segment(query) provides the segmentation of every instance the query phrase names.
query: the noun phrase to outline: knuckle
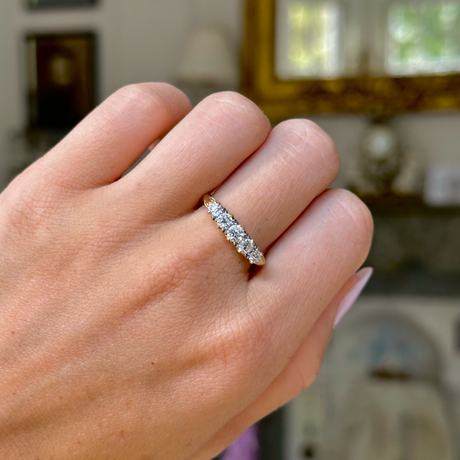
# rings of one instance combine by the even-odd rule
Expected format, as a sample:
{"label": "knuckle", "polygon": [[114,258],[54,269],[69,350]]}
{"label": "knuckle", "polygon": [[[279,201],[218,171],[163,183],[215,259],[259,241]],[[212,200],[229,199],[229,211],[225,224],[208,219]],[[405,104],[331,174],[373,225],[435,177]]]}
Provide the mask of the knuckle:
{"label": "knuckle", "polygon": [[5,221],[10,228],[14,229],[15,233],[28,238],[37,238],[52,233],[52,229],[62,230],[67,217],[73,213],[74,194],[72,190],[62,187],[57,180],[53,181],[49,180],[49,166],[40,159],[16,177],[0,196],[0,204],[5,213]]}
{"label": "knuckle", "polygon": [[330,149],[335,149],[335,144],[331,137],[316,123],[308,119],[304,119],[303,122],[305,123],[308,135],[318,141],[324,143],[323,147]]}
{"label": "knuckle", "polygon": [[338,173],[340,166],[340,159],[335,144],[329,135],[315,123],[307,119],[292,119],[281,123],[274,129],[283,131],[285,137],[289,145],[298,152],[309,152],[307,153],[317,152],[317,157],[323,164],[323,168],[331,173],[332,181]]}
{"label": "knuckle", "polygon": [[133,85],[128,85],[120,89],[114,94],[114,98],[123,105],[134,106],[144,109],[148,111],[155,109],[157,110],[162,107],[166,108],[163,100],[153,88],[150,88],[143,84],[131,84]]}
{"label": "knuckle", "polygon": [[205,105],[211,104],[216,107],[220,108],[225,117],[230,117],[237,120],[242,124],[251,123],[251,129],[257,127],[268,131],[272,128],[268,119],[259,107],[253,102],[239,93],[231,91],[226,91],[224,92],[215,93],[209,96],[203,101]]}
{"label": "knuckle", "polygon": [[308,144],[306,127],[305,123],[301,120],[289,120],[281,123],[274,128],[274,132],[281,132],[281,136],[285,143],[285,149],[290,147],[297,152],[304,153],[307,151]]}
{"label": "knuckle", "polygon": [[168,83],[145,83],[144,85],[146,86],[148,91],[151,91],[152,87],[154,87],[156,92],[160,94],[163,98],[170,106],[179,104],[185,107],[187,111],[191,110],[192,106],[190,100],[186,94],[182,91],[176,87]]}
{"label": "knuckle", "polygon": [[239,93],[232,91],[222,91],[224,92],[219,92],[209,95],[205,100],[211,101],[215,101],[230,104],[239,107],[244,110],[247,110],[247,108],[253,106],[259,110],[258,107],[247,98]]}
{"label": "knuckle", "polygon": [[190,105],[188,98],[179,90],[171,85],[164,83],[140,83],[125,86],[118,90],[112,97],[114,103],[121,106],[126,109],[126,106],[133,107],[137,110],[142,110],[149,116],[160,111],[166,114],[170,112],[173,106],[178,101]]}
{"label": "knuckle", "polygon": [[307,134],[310,144],[314,146],[322,154],[328,169],[334,172],[334,177],[338,174],[340,166],[340,160],[336,146],[332,138],[320,127],[315,123],[310,120],[306,120],[307,124]]}
{"label": "knuckle", "polygon": [[359,236],[360,241],[364,241],[366,246],[370,246],[373,233],[373,219],[371,213],[365,204],[354,194],[348,190],[340,189],[333,189],[328,191],[328,192],[338,205],[338,209],[337,214],[341,224],[346,227],[352,228],[353,232],[352,233]]}
{"label": "knuckle", "polygon": [[5,197],[5,206],[9,223],[22,235],[31,235],[41,226],[43,222],[52,212],[52,207],[50,204],[49,194],[44,190],[38,189],[34,187],[30,189],[21,186],[20,180],[15,183],[11,189],[6,191]]}

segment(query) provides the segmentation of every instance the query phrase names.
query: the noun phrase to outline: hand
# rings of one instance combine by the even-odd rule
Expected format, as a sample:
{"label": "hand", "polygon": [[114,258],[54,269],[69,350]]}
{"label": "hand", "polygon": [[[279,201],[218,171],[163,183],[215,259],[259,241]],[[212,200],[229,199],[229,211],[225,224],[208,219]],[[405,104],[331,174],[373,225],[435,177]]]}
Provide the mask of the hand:
{"label": "hand", "polygon": [[[192,111],[185,95],[167,84],[142,84],[124,88],[109,98],[49,153],[16,178],[0,197],[0,458],[5,459],[209,459],[225,448],[242,430],[298,394],[315,379],[341,299],[357,281],[355,273],[369,252],[373,222],[366,207],[351,192],[326,189],[338,173],[339,161],[333,142],[318,126],[306,120],[289,120],[271,130],[268,120],[254,104],[237,93],[219,93],[208,98]],[[201,204],[201,197],[219,187],[214,196],[236,217],[267,256],[266,266],[254,269],[225,238]],[[120,178],[151,143],[162,137],[150,155],[126,176]]]}

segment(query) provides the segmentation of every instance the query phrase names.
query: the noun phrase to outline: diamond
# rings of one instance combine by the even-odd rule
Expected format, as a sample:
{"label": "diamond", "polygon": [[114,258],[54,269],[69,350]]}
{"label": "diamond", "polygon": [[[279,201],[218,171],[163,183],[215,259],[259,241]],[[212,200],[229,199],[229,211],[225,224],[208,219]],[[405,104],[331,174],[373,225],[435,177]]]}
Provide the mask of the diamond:
{"label": "diamond", "polygon": [[252,264],[256,264],[260,262],[263,256],[259,249],[256,246],[255,249],[250,253],[248,258],[249,260]]}
{"label": "diamond", "polygon": [[255,248],[255,246],[253,242],[247,234],[244,234],[239,240],[237,244],[237,249],[247,257],[250,255]]}
{"label": "diamond", "polygon": [[226,212],[222,212],[215,220],[216,222],[219,226],[224,232],[228,230],[232,227],[237,224],[236,220],[228,213]]}
{"label": "diamond", "polygon": [[236,219],[227,210],[227,209],[218,202],[210,195],[205,195],[203,201],[209,213],[218,226],[224,233],[229,241],[235,246],[239,253],[246,257],[252,264],[263,265],[265,264],[265,259],[263,254],[241,225],[239,225]]}
{"label": "diamond", "polygon": [[226,232],[228,239],[234,243],[234,244],[238,243],[239,240],[245,233],[244,229],[239,225],[234,225]]}
{"label": "diamond", "polygon": [[215,218],[225,211],[224,210],[222,206],[220,204],[216,203],[213,203],[209,206],[208,210],[211,215]]}

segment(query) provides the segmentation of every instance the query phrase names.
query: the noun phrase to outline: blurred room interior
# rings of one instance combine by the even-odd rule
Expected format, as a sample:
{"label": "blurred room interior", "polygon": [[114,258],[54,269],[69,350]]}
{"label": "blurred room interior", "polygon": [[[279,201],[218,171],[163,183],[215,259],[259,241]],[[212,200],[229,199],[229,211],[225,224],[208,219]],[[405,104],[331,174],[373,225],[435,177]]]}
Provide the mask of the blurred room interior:
{"label": "blurred room interior", "polygon": [[33,161],[45,153],[101,101],[122,86],[143,81],[163,81],[177,85],[187,93],[194,104],[216,90],[239,90],[260,105],[274,124],[293,117],[308,117],[320,125],[335,141],[343,165],[334,186],[350,188],[368,204],[375,219],[375,240],[366,266],[374,267],[375,274],[357,305],[336,331],[317,382],[297,399],[260,423],[261,460],[459,460],[460,452],[460,0],[0,0],[0,190]]}

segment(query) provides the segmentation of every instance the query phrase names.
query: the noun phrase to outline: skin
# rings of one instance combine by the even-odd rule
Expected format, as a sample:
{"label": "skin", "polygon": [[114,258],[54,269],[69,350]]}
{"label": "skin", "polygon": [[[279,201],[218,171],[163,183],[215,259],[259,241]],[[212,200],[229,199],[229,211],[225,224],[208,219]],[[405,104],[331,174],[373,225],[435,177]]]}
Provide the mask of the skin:
{"label": "skin", "polygon": [[[166,84],[150,83],[125,87],[110,97],[50,152],[15,179],[0,196],[0,456],[3,460],[94,459],[208,459],[220,452],[247,427],[292,398],[315,380],[341,298],[357,283],[356,272],[368,254],[372,236],[372,219],[367,209],[351,192],[326,189],[338,173],[339,161],[333,142],[316,124],[306,120],[289,120],[272,129],[264,114],[251,102],[237,93],[218,93],[208,98],[192,111],[188,99],[178,90]],[[253,267],[227,242],[202,205],[202,196],[217,189],[214,195],[239,220],[266,255],[265,267]],[[149,156],[126,176],[122,175],[152,143],[155,147]]]}

